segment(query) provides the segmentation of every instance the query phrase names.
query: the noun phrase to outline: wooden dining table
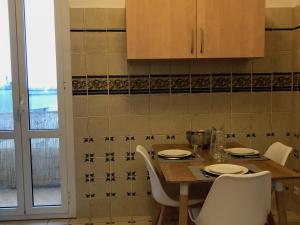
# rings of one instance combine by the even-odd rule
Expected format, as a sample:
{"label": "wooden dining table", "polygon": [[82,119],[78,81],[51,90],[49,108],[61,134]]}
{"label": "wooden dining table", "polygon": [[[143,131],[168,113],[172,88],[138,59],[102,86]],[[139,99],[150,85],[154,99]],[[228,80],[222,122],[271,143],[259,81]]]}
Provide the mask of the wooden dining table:
{"label": "wooden dining table", "polygon": [[[180,160],[176,161],[172,160],[158,160],[158,170],[167,183],[180,184],[180,195],[179,202],[180,200],[179,213],[179,225],[188,225],[188,211],[189,189],[189,185],[196,183],[200,185],[209,182],[213,183],[213,179],[200,179],[195,177],[190,169],[192,167],[197,167],[202,170],[206,166],[217,163],[209,153],[209,150],[202,150],[200,154],[203,160]],[[284,188],[281,181],[287,179],[295,179],[300,178],[300,174],[271,160],[253,160],[249,159],[227,159],[224,163],[231,163],[247,167],[250,164],[262,171],[266,170],[271,172],[273,185],[275,193],[278,216],[278,221],[279,225],[287,225],[287,216],[285,207],[284,192]],[[192,150],[188,144],[153,144],[153,149],[156,153],[162,150],[171,149],[175,149]],[[227,148],[238,147],[242,147],[239,143],[227,143]]]}

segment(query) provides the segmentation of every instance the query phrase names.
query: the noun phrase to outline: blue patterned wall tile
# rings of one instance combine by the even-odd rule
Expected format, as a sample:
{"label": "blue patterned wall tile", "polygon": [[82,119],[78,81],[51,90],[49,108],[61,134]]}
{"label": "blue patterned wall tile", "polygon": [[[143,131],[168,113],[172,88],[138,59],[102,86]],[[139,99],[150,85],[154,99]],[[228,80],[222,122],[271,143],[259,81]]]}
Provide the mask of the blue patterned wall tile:
{"label": "blue patterned wall tile", "polygon": [[172,75],[171,78],[171,92],[174,93],[189,93],[190,91],[190,75]]}
{"label": "blue patterned wall tile", "polygon": [[200,75],[192,75],[191,78],[191,92],[194,93],[207,93],[211,92],[211,75],[209,74],[202,74]]}
{"label": "blue patterned wall tile", "polygon": [[233,74],[232,77],[232,91],[235,92],[250,92],[251,90],[251,75],[250,73],[246,73],[244,74]]}
{"label": "blue patterned wall tile", "polygon": [[274,91],[291,91],[292,89],[292,73],[275,73],[273,74],[272,89]]}
{"label": "blue patterned wall tile", "polygon": [[96,95],[119,94],[126,94],[171,93],[198,93],[221,92],[252,92],[286,91],[298,90],[300,82],[300,72],[287,72],[285,73],[274,73],[273,75],[270,73],[256,73],[252,74],[248,73],[222,74],[177,75],[135,75],[129,76],[125,75],[113,76],[100,75],[96,76],[73,76],[72,81],[73,95]]}
{"label": "blue patterned wall tile", "polygon": [[170,76],[168,75],[150,75],[150,93],[170,93]]}
{"label": "blue patterned wall tile", "polygon": [[293,91],[298,91],[299,90],[300,78],[300,72],[294,72],[293,75]]}
{"label": "blue patterned wall tile", "polygon": [[87,95],[87,77],[85,76],[73,76],[72,79],[72,83],[73,95]]}
{"label": "blue patterned wall tile", "polygon": [[130,94],[148,94],[150,91],[150,79],[149,75],[132,75],[129,77],[130,89]]}
{"label": "blue patterned wall tile", "polygon": [[109,77],[109,94],[128,94],[129,92],[129,77],[125,75],[126,76],[119,75],[121,76],[116,76],[114,75]]}
{"label": "blue patterned wall tile", "polygon": [[87,79],[88,93],[89,95],[102,94],[108,94],[108,79],[106,75],[101,75],[99,76],[88,76]]}
{"label": "blue patterned wall tile", "polygon": [[260,91],[267,92],[271,91],[272,79],[272,74],[270,73],[254,73],[256,74],[252,74],[252,91],[256,91],[258,92]]}
{"label": "blue patterned wall tile", "polygon": [[229,74],[213,74],[212,77],[212,92],[230,92],[231,90],[231,75]]}

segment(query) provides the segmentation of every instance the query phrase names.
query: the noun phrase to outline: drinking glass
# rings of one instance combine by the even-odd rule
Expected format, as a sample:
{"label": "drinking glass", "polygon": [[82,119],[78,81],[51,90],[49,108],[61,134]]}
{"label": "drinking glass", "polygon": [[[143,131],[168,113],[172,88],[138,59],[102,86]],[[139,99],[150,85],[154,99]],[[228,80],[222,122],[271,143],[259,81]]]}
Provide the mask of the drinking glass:
{"label": "drinking glass", "polygon": [[225,139],[225,135],[223,131],[219,130],[214,130],[212,131],[211,140],[211,154],[216,161],[218,162],[222,162],[223,160],[224,151]]}

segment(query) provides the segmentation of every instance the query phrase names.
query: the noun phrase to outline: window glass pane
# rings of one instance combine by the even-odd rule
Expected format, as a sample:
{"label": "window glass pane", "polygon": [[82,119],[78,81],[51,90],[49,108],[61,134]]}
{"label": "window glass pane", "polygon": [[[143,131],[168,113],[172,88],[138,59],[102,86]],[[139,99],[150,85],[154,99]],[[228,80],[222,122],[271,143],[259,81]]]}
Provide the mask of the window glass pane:
{"label": "window glass pane", "polygon": [[10,34],[9,25],[8,4],[8,0],[0,0],[0,28],[1,32],[0,39],[0,119],[0,130],[14,130],[13,117],[12,83],[11,64]]}
{"label": "window glass pane", "polygon": [[15,156],[15,147],[14,140],[6,139],[0,139],[0,208],[16,208],[18,204],[17,203],[17,198],[16,179]]}
{"label": "window glass pane", "polygon": [[55,27],[54,6],[54,0],[26,0],[25,3],[26,38],[27,64],[27,77],[29,98],[30,125],[30,129],[58,129],[58,114],[57,91],[57,78],[56,55]]}
{"label": "window glass pane", "polygon": [[61,189],[60,168],[59,145],[59,138],[39,138],[37,139],[31,139],[31,148],[32,170],[32,175],[33,197],[33,206],[54,206],[61,205]]}

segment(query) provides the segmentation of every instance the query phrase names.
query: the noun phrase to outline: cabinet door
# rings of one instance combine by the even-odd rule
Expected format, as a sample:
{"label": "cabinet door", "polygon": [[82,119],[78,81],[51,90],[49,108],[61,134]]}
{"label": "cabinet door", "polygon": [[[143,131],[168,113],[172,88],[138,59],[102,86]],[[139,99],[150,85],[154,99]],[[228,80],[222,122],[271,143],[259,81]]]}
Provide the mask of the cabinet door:
{"label": "cabinet door", "polygon": [[218,58],[251,57],[264,57],[265,25],[265,0],[197,0],[197,58]]}
{"label": "cabinet door", "polygon": [[126,0],[127,48],[128,59],[160,59],[183,58],[196,58],[196,0]]}

